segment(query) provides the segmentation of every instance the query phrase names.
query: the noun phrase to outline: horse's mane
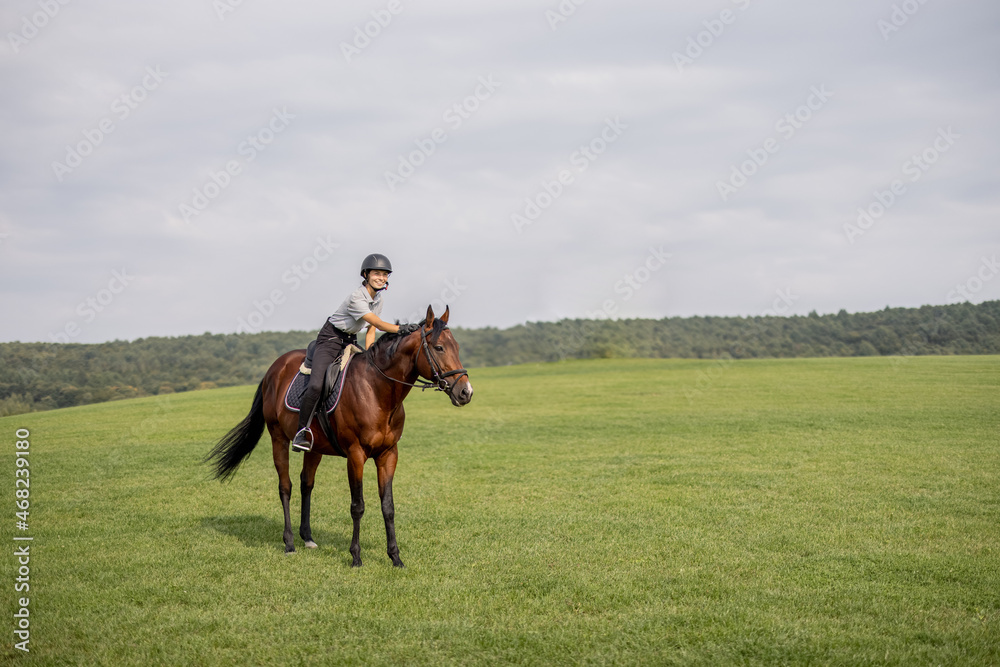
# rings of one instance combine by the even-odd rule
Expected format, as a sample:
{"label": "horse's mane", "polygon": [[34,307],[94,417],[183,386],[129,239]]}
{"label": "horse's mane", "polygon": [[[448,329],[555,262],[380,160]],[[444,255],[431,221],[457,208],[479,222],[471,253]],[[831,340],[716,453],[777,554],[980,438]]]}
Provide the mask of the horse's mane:
{"label": "horse's mane", "polygon": [[[365,353],[370,359],[380,365],[388,363],[397,352],[399,344],[405,336],[395,333],[387,333],[378,338]],[[439,319],[435,318],[432,324],[432,330],[429,337],[432,344],[435,342],[442,331],[448,327]],[[426,318],[417,323],[422,329],[426,324]]]}

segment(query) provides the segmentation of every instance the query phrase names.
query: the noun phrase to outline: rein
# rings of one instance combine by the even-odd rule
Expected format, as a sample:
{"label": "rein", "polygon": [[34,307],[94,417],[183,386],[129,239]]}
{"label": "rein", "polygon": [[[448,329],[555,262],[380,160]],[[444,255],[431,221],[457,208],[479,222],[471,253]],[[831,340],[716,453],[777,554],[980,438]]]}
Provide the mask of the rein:
{"label": "rein", "polygon": [[390,377],[374,362],[370,355],[366,355],[369,363],[386,379],[396,383],[421,389],[421,391],[432,388],[436,391],[443,391],[449,394],[455,384],[449,385],[444,379],[456,375],[468,375],[467,369],[462,368],[445,372],[431,353],[427,340],[427,331],[422,327],[420,331],[421,339],[421,345],[433,373],[433,382],[418,377],[416,383],[410,383]]}

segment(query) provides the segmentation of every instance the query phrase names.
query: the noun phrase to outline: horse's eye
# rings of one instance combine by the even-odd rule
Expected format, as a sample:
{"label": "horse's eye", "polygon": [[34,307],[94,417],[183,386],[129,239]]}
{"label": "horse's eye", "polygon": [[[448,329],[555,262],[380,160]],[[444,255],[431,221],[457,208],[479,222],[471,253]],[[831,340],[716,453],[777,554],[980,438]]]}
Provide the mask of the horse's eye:
{"label": "horse's eye", "polygon": [[442,352],[444,351],[444,347],[440,345],[435,345],[435,350]]}

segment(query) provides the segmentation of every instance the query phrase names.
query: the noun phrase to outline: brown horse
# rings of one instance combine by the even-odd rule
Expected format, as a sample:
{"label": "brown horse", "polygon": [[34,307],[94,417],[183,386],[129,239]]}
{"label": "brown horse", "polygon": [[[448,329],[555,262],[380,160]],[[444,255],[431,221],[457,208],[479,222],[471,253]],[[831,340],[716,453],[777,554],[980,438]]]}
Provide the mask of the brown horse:
{"label": "brown horse", "polygon": [[[439,320],[434,318],[433,308],[429,307],[419,330],[407,335],[386,334],[348,365],[340,401],[330,416],[322,415],[322,407],[314,419],[329,418],[336,442],[332,444],[314,422],[313,429],[315,438],[312,450],[305,454],[300,478],[301,492],[301,518],[299,534],[308,548],[315,548],[309,521],[310,499],[316,472],[323,455],[337,455],[346,457],[353,523],[353,534],[350,550],[354,567],[361,566],[359,532],[364,506],[362,478],[364,465],[369,458],[375,459],[379,492],[387,539],[387,552],[395,567],[403,567],[395,535],[392,481],[398,457],[397,447],[404,425],[403,401],[414,386],[445,391],[457,407],[467,404],[472,399],[473,389],[459,358],[459,347],[447,326],[449,315],[448,307]],[[217,444],[205,459],[213,465],[216,479],[228,480],[254,449],[266,425],[271,436],[273,457],[279,480],[279,493],[284,515],[284,542],[286,554],[295,551],[290,515],[291,480],[289,474],[289,443],[297,428],[298,414],[287,409],[283,398],[304,357],[305,350],[295,350],[282,355],[271,366],[258,387],[250,413]]]}

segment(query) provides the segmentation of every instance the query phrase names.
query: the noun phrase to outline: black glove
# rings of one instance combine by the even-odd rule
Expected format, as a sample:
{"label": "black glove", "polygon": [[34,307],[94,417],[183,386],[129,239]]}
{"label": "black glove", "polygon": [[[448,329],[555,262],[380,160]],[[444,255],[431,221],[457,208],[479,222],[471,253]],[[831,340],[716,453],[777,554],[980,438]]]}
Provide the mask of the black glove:
{"label": "black glove", "polygon": [[419,330],[420,325],[415,323],[405,323],[399,325],[399,329],[398,333],[401,335],[408,335]]}

